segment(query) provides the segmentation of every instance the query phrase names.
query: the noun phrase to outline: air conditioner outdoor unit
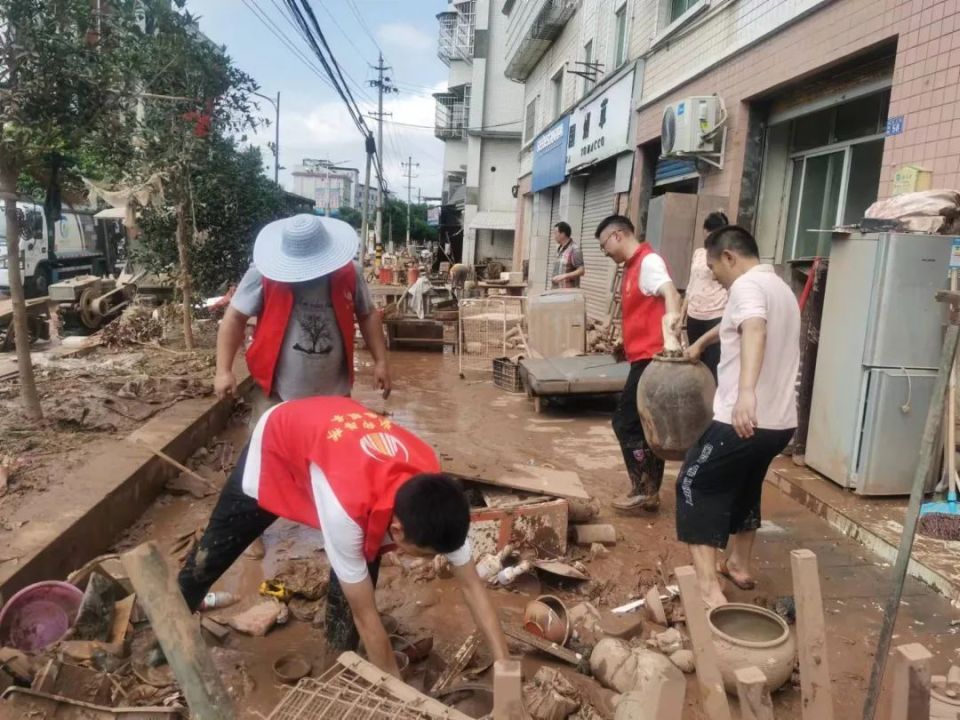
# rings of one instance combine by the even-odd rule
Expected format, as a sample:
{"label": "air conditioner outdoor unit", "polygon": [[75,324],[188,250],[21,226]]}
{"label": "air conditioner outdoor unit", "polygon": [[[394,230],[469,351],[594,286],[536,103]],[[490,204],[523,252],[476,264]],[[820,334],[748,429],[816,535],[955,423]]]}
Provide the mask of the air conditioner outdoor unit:
{"label": "air conditioner outdoor unit", "polygon": [[721,122],[722,109],[719,97],[715,96],[696,96],[688,97],[676,103],[666,106],[663,113],[661,139],[663,156],[716,152],[718,145],[715,131]]}

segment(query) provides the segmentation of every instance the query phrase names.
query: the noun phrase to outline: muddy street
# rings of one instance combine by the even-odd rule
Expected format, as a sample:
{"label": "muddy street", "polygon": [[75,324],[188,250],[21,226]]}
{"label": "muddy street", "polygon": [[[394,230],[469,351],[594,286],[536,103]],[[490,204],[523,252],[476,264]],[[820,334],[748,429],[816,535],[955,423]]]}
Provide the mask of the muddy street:
{"label": "muddy street", "polygon": [[[453,356],[396,353],[393,357],[397,385],[387,402],[371,390],[368,365],[360,369],[355,396],[363,403],[416,431],[436,448],[446,469],[472,478],[496,477],[516,464],[577,471],[586,489],[600,502],[599,522],[612,523],[617,529],[617,544],[601,557],[571,543],[566,560],[584,562],[592,580],[574,584],[542,573],[510,588],[491,591],[502,621],[519,625],[526,602],[542,592],[563,597],[569,608],[586,599],[603,611],[637,598],[690,559],[675,540],[672,481],[678,468],[668,464],[662,511],[657,517],[627,518],[612,514],[607,503],[627,483],[620,452],[610,426],[610,405],[600,400],[553,406],[539,415],[525,396],[506,393],[477,378],[460,378]],[[793,594],[788,552],[807,547],[817,553],[821,571],[837,717],[858,716],[866,687],[883,602],[889,589],[890,567],[768,484],[764,496],[764,524],[757,541],[759,588],[748,592],[730,588],[730,600],[773,606],[778,598]],[[433,658],[414,667],[409,683],[421,688],[436,677],[438,659],[449,660],[474,628],[454,582],[402,560],[397,564],[384,563],[377,591],[378,609],[396,619],[405,638],[433,637]],[[244,717],[267,715],[286,689],[276,678],[271,667],[280,656],[295,650],[319,666],[323,653],[322,602],[303,604],[285,625],[276,627],[265,637],[249,637],[234,631],[213,651],[234,695],[243,698]],[[327,568],[320,534],[280,520],[265,534],[263,557],[254,546],[214,588],[242,598],[236,607],[205,613],[223,620],[258,601],[259,584],[301,561]],[[894,644],[919,640],[935,655],[934,671],[958,660],[955,620],[960,614],[946,599],[915,580],[909,579]],[[202,529],[216,498],[164,494],[116,546],[120,551],[152,538],[168,549],[184,536]],[[518,644],[511,651],[524,654],[524,676],[529,679],[543,664],[561,671],[601,713],[609,717],[611,692],[572,668]],[[211,458],[239,452],[248,434],[240,416],[229,429],[208,444],[194,464],[208,475]],[[778,717],[800,718],[800,687],[790,683],[773,697]],[[694,675],[688,675],[685,719],[701,718],[700,697]],[[461,709],[481,711],[467,697]],[[471,667],[484,671],[483,652]]]}

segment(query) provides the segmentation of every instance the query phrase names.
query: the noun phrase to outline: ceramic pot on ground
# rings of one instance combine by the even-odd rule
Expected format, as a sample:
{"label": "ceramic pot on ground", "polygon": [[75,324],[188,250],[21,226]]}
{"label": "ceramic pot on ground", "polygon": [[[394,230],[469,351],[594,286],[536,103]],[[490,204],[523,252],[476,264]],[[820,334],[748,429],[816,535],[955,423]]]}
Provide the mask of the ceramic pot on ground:
{"label": "ceramic pot on ground", "polygon": [[646,439],[655,454],[665,460],[672,461],[683,460],[687,450],[694,445],[709,425],[713,417],[713,400],[716,388],[711,372],[700,361],[691,361],[684,358],[656,356],[644,371],[637,388],[637,407]]}
{"label": "ceramic pot on ground", "polygon": [[939,689],[935,687],[931,691],[930,714],[930,720],[957,720],[960,716],[960,698],[956,699],[952,699]]}
{"label": "ceramic pot on ground", "polygon": [[781,617],[770,611],[754,605],[732,603],[711,609],[708,613],[708,620],[717,652],[720,669],[726,691],[733,696],[737,693],[735,670],[750,666],[758,667],[767,678],[766,687],[771,692],[777,690],[789,680],[794,669],[797,655],[796,641],[787,624]]}

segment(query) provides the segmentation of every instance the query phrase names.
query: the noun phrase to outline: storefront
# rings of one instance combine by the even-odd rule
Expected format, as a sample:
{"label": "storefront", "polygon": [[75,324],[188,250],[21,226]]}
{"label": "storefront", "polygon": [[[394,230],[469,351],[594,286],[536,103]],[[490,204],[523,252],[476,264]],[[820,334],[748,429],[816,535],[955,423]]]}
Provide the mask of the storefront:
{"label": "storefront", "polygon": [[555,249],[552,228],[563,219],[561,212],[561,201],[562,187],[566,178],[566,148],[570,117],[565,115],[535,139],[532,150],[531,190],[533,194],[533,231],[530,237],[530,270],[528,280],[528,290],[536,294],[550,289]]}
{"label": "storefront", "polygon": [[618,194],[629,192],[633,166],[633,150],[631,128],[632,104],[636,72],[631,68],[601,89],[576,110],[571,119],[568,135],[566,172],[570,179],[570,200],[568,210],[579,208],[578,222],[571,224],[579,227],[578,241],[584,256],[585,273],[581,281],[581,287],[586,297],[588,315],[593,318],[603,318],[609,314],[616,265],[603,254],[595,237],[596,228],[603,219],[616,211]]}

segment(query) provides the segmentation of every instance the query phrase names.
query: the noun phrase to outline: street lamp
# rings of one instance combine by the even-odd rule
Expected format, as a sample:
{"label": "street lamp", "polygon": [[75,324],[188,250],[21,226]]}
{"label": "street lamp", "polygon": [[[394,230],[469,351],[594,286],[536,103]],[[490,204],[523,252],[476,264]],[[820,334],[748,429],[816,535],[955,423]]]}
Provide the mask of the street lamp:
{"label": "street lamp", "polygon": [[257,92],[251,93],[269,102],[275,109],[275,140],[274,144],[275,166],[274,179],[276,184],[279,188],[279,133],[280,111],[280,92],[278,91],[275,99]]}

